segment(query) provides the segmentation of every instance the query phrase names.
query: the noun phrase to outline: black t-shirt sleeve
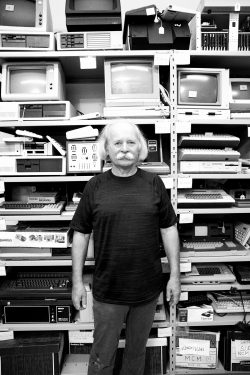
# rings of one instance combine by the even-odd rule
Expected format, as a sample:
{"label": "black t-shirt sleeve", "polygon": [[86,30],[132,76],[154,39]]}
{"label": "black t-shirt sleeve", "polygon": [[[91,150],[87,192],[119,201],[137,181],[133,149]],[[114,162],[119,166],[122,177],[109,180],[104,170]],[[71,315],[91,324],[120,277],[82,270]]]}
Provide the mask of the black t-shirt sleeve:
{"label": "black t-shirt sleeve", "polygon": [[70,228],[79,232],[87,234],[92,232],[92,215],[93,193],[93,188],[92,183],[88,182],[85,187],[84,191],[73,217],[70,223]]}
{"label": "black t-shirt sleeve", "polygon": [[157,175],[155,179],[155,181],[156,187],[161,198],[160,200],[159,215],[159,224],[160,228],[166,228],[176,224],[177,220],[177,217],[174,210],[169,198],[169,196],[164,184],[161,178]]}

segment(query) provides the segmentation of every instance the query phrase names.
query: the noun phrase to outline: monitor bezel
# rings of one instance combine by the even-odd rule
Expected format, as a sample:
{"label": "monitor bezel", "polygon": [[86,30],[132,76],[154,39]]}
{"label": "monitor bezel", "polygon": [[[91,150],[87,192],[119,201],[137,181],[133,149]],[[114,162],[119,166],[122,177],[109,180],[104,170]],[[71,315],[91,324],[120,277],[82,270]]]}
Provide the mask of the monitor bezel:
{"label": "monitor bezel", "polygon": [[[177,70],[177,108],[195,108],[200,109],[198,108],[205,109],[229,109],[229,69],[221,68],[192,68],[194,67],[184,68],[178,67]],[[216,74],[218,78],[218,94],[216,103],[205,103],[207,102],[194,103],[182,102],[180,99],[180,79],[181,73],[186,73],[209,74]]]}
{"label": "monitor bezel", "polygon": [[229,105],[231,110],[237,111],[250,111],[250,98],[249,100],[241,99],[234,99],[232,93],[232,82],[238,82],[249,83],[249,88],[250,86],[250,77],[243,77],[239,78],[230,78],[230,94]]}
{"label": "monitor bezel", "polygon": [[[159,66],[154,64],[154,60],[150,58],[124,58],[120,58],[110,59],[105,59],[104,64],[105,95],[105,103],[107,107],[114,106],[122,106],[120,107],[129,106],[156,106],[160,104],[160,91],[159,86],[160,82],[159,73]],[[120,63],[129,64],[133,63],[138,64],[151,64],[152,66],[153,92],[149,94],[112,94],[111,87],[111,65],[115,63]]]}
{"label": "monitor bezel", "polygon": [[[42,100],[65,100],[65,79],[63,71],[60,62],[54,61],[49,61],[47,62],[10,62],[2,64],[2,74],[1,97],[2,101],[23,101],[27,100],[31,101]],[[19,69],[22,70],[34,69],[39,70],[46,70],[46,93],[40,93],[36,94],[32,93],[10,93],[10,77],[11,71]]]}

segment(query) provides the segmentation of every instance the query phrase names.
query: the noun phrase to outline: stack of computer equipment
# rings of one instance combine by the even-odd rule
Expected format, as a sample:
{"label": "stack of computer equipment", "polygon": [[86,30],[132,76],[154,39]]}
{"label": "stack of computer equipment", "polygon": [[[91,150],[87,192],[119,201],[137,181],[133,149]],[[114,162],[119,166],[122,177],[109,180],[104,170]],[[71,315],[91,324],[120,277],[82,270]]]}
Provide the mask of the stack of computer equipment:
{"label": "stack of computer equipment", "polygon": [[190,9],[170,5],[162,12],[157,9],[155,5],[150,5],[131,10],[126,12],[123,31],[123,41],[127,49],[135,50],[150,49],[162,50],[163,49],[189,49],[190,37],[189,21],[194,17],[195,13]]}
{"label": "stack of computer equipment", "polygon": [[67,32],[60,32],[56,34],[57,44],[57,50],[106,50],[123,49],[122,34],[121,9],[120,0],[96,1],[90,1],[86,0],[78,1],[66,0],[65,8]]}
{"label": "stack of computer equipment", "polygon": [[49,0],[35,0],[31,1],[27,0],[13,0],[10,2],[6,0],[0,0],[0,50],[37,51],[49,51],[55,49],[55,40],[52,28],[52,23],[49,4]]}
{"label": "stack of computer equipment", "polygon": [[215,134],[211,132],[205,132],[207,133],[184,135],[179,137],[179,148],[178,152],[179,156],[179,172],[184,173],[239,173],[241,169],[241,165],[239,160],[240,156],[240,153],[232,148],[235,147],[239,144],[240,140],[238,137],[228,134]]}

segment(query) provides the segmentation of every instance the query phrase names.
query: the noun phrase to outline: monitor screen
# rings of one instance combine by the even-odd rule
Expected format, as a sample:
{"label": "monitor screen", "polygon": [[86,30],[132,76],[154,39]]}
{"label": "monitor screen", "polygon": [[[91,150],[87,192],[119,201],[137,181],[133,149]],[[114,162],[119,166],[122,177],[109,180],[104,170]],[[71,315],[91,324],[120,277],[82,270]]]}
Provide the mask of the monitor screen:
{"label": "monitor screen", "polygon": [[49,0],[0,0],[0,30],[11,31],[49,31],[51,27],[49,8]]}
{"label": "monitor screen", "polygon": [[111,93],[115,95],[133,94],[153,94],[153,82],[152,65],[148,63],[142,64],[131,63],[126,64],[120,63],[115,63],[111,64]]}
{"label": "monitor screen", "polygon": [[18,70],[18,69],[10,71],[9,92],[11,94],[20,94],[24,93],[29,94],[46,94],[46,69],[40,69],[30,68],[32,69]]}
{"label": "monitor screen", "polygon": [[36,2],[35,0],[10,0],[12,1],[4,0],[0,0],[0,24],[4,26],[14,26],[33,27],[35,26]]}
{"label": "monitor screen", "polygon": [[157,105],[160,103],[159,84],[159,72],[158,67],[153,64],[153,60],[137,59],[133,60],[133,59],[128,60],[124,59],[119,59],[115,60],[105,60],[105,98],[107,106],[130,106]]}
{"label": "monitor screen", "polygon": [[115,7],[115,2],[112,0],[90,0],[92,1],[86,0],[75,0],[70,2],[72,4],[75,11],[91,11],[89,12],[98,11],[110,11],[114,9]]}
{"label": "monitor screen", "polygon": [[250,79],[242,79],[238,80],[236,79],[232,80],[231,78],[231,87],[232,99],[235,101],[242,100],[246,100],[250,101]]}
{"label": "monitor screen", "polygon": [[230,109],[233,111],[249,111],[250,105],[250,78],[230,78],[231,90],[230,105]]}
{"label": "monitor screen", "polygon": [[180,89],[179,99],[180,103],[198,104],[201,103],[216,104],[218,100],[218,79],[217,75],[213,74],[208,74],[188,73],[182,72],[184,73],[180,73],[180,81],[179,79],[180,84],[179,91]]}
{"label": "monitor screen", "polygon": [[178,77],[177,84],[178,101],[177,103],[178,107],[195,108],[212,108],[225,109],[229,108],[229,69],[197,68],[178,68],[177,73]]}

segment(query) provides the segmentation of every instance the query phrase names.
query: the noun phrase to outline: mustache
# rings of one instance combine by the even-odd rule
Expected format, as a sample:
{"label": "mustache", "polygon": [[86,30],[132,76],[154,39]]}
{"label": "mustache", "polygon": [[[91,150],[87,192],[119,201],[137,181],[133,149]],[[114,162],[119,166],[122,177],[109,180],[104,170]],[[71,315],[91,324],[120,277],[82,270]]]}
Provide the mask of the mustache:
{"label": "mustache", "polygon": [[129,152],[123,153],[124,152],[119,152],[116,157],[118,160],[125,159],[129,160],[133,160],[134,158],[133,154]]}

